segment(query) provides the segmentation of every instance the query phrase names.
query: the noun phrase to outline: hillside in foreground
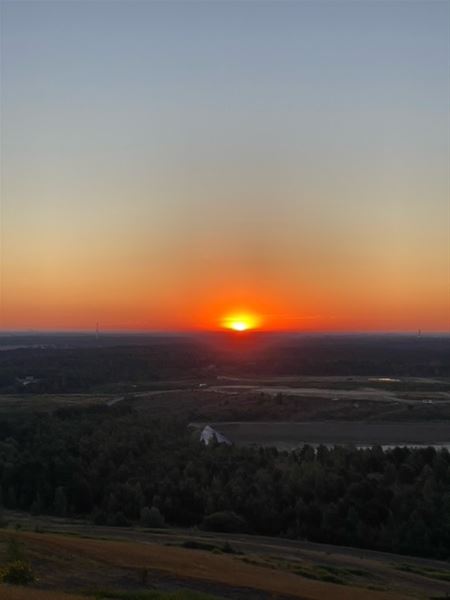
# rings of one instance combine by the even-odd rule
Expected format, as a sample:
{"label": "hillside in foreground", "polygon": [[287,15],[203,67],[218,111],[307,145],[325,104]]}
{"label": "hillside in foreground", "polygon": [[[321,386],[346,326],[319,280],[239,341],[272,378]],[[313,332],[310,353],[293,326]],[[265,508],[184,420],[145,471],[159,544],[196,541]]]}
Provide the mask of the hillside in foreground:
{"label": "hillside in foreground", "polygon": [[[91,598],[97,600],[210,600],[215,599],[270,600],[306,599],[311,600],[398,600],[410,598],[445,598],[450,580],[447,563],[315,544],[297,543],[253,536],[212,534],[185,530],[144,530],[100,528],[81,523],[24,517],[19,529],[4,529],[0,531],[0,564],[7,565],[11,543],[20,549],[21,559],[31,567],[35,579],[27,586],[0,586],[0,598],[7,600],[70,600]],[[25,531],[33,522],[35,531]]]}

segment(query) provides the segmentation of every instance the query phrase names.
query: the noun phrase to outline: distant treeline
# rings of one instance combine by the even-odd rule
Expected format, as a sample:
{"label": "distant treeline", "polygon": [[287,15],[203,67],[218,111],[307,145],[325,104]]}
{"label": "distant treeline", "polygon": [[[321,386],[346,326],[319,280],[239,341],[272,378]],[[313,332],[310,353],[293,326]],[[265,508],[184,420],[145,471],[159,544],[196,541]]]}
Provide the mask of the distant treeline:
{"label": "distant treeline", "polygon": [[[124,347],[107,347],[42,349],[38,348],[0,352],[0,391],[19,393],[64,393],[89,391],[100,386],[121,382],[156,381],[185,375],[199,369],[206,364],[205,354],[198,345],[178,341],[170,343],[155,343],[147,347],[140,346]],[[27,385],[23,385],[23,379],[30,376],[37,380]]]}
{"label": "distant treeline", "polygon": [[[213,377],[217,372],[238,375],[344,375],[413,376],[417,377],[450,376],[450,336],[419,338],[410,336],[342,336],[306,337],[289,335],[279,336],[251,334],[247,337],[234,337],[224,336],[181,338],[177,337],[155,338],[136,337],[135,343],[125,336],[122,341],[124,345],[110,346],[113,341],[120,345],[120,336],[98,340],[83,338],[83,345],[75,347],[34,347],[0,351],[0,393],[59,393],[84,392],[121,383],[136,384],[185,377]],[[24,383],[25,377],[33,377],[31,381]],[[45,337],[35,339],[44,343]]]}
{"label": "distant treeline", "polygon": [[160,526],[164,523],[181,526],[196,526],[223,531],[243,531],[446,559],[450,559],[450,455],[446,450],[398,448],[385,452],[379,447],[364,449],[320,447],[316,452],[308,446],[296,452],[222,446],[203,446],[183,422],[154,420],[143,414],[119,405],[114,407],[95,407],[88,410],[60,410],[51,416],[31,418],[25,421],[3,421],[0,425],[0,467],[1,503],[7,508],[64,516],[86,516],[98,524],[125,525],[133,523]]}

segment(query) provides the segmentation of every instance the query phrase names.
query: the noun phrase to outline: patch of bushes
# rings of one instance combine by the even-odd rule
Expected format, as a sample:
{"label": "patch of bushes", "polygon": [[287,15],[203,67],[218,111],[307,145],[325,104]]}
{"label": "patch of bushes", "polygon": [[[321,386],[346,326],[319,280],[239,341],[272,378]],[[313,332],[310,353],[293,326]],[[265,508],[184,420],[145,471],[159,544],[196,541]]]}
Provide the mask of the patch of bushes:
{"label": "patch of bushes", "polygon": [[232,511],[222,511],[220,512],[216,512],[206,516],[203,520],[201,526],[202,529],[212,531],[230,533],[241,533],[247,531],[247,524],[245,520]]}
{"label": "patch of bushes", "polygon": [[162,528],[166,527],[165,521],[163,516],[157,507],[153,506],[151,507],[145,506],[141,511],[140,518],[140,522],[142,526],[149,528]]}
{"label": "patch of bushes", "polygon": [[230,543],[226,542],[219,546],[215,544],[194,540],[186,540],[179,544],[182,548],[202,550],[218,553],[235,554],[241,554],[243,553],[232,547]]}
{"label": "patch of bushes", "polygon": [[218,547],[214,544],[202,542],[194,540],[185,540],[179,545],[184,548],[191,549],[210,551],[216,550]]}
{"label": "patch of bushes", "polygon": [[396,567],[398,570],[410,573],[412,573],[438,580],[446,581],[450,582],[450,571],[444,571],[436,569],[429,567],[421,567],[417,565],[413,565],[404,563],[406,564],[401,564]]}
{"label": "patch of bushes", "polygon": [[132,524],[130,520],[126,517],[122,511],[118,511],[110,516],[107,521],[107,525],[111,526],[124,527],[128,527]]}

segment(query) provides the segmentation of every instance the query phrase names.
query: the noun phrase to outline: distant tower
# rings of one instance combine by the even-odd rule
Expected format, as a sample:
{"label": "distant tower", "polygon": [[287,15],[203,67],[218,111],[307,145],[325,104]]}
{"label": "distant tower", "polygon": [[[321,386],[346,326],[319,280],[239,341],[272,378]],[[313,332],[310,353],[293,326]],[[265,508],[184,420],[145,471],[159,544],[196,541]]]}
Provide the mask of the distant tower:
{"label": "distant tower", "polygon": [[420,338],[421,338],[422,334],[421,329],[418,329],[418,332],[417,337]]}
{"label": "distant tower", "polygon": [[99,340],[99,324],[97,320],[96,325],[96,339],[98,343]]}

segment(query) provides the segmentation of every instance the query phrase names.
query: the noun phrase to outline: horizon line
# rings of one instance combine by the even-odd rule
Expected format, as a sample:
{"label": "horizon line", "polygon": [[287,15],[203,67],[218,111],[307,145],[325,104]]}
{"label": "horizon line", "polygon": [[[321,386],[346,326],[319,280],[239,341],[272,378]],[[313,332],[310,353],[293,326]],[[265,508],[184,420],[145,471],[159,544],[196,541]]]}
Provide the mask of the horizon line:
{"label": "horizon line", "polygon": [[94,336],[111,335],[189,335],[227,334],[244,337],[253,334],[298,335],[410,335],[418,336],[433,335],[450,336],[450,330],[424,330],[420,329],[378,330],[314,330],[260,329],[256,328],[240,332],[220,328],[214,329],[182,329],[178,330],[164,329],[110,329],[98,330],[94,329],[0,329],[0,336],[7,335],[44,335],[48,334],[59,335],[90,335]]}

